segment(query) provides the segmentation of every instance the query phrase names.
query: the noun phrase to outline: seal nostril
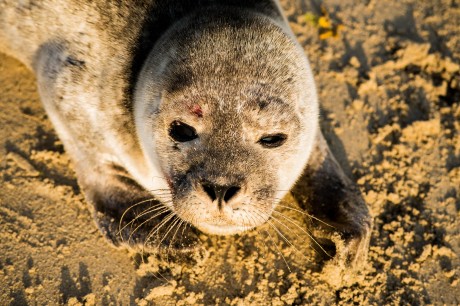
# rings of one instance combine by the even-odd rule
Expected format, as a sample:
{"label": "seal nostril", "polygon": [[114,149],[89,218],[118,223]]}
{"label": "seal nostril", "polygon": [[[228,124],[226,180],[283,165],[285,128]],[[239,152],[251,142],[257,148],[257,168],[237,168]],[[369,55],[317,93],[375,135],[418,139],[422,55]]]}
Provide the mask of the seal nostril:
{"label": "seal nostril", "polygon": [[209,184],[202,184],[203,189],[210,198],[213,203],[217,198],[220,206],[222,202],[227,202],[236,195],[241,188],[237,186],[229,186],[231,187]]}
{"label": "seal nostril", "polygon": [[201,185],[203,186],[204,191],[208,194],[212,201],[215,201],[217,197],[216,196],[215,190],[214,190],[213,186],[205,184]]}
{"label": "seal nostril", "polygon": [[233,196],[237,194],[240,189],[240,187],[234,186],[230,187],[229,187],[225,194],[224,199],[225,202],[228,202]]}

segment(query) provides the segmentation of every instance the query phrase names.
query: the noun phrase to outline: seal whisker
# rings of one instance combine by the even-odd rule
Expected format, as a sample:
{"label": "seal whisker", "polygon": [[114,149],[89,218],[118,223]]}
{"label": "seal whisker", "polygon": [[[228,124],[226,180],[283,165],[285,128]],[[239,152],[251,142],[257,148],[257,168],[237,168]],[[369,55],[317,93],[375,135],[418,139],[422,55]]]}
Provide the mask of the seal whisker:
{"label": "seal whisker", "polygon": [[146,245],[152,236],[154,234],[165,224],[169,221],[174,214],[171,212],[169,212],[164,218],[157,226],[156,228],[152,228],[149,232],[146,238],[144,239],[142,247],[142,253],[144,252]]}
{"label": "seal whisker", "polygon": [[[275,224],[269,220],[270,217],[281,225],[285,227],[288,231],[292,231],[292,229],[288,226],[282,222],[280,221],[272,215],[271,216],[266,214],[266,217],[268,217],[267,223],[271,226],[273,227],[273,228],[284,241],[294,248],[297,253],[298,253],[303,257],[308,260],[308,258],[303,255],[300,251],[283,233],[279,228],[277,228]],[[298,234],[294,232],[296,236],[300,239],[302,238],[298,235]],[[263,212],[259,210],[259,214],[263,214]]]}
{"label": "seal whisker", "polygon": [[128,238],[128,242],[129,242],[135,232],[146,223],[163,214],[169,211],[170,210],[165,207],[165,210],[163,210],[159,212],[153,216],[146,220],[140,224],[131,232],[129,237]]}
{"label": "seal whisker", "polygon": [[[271,225],[278,234],[282,237],[285,242],[289,244],[293,249],[305,259],[308,261],[310,260],[301,252],[300,251],[287,237],[283,234],[281,230],[276,227],[273,223],[274,222],[267,221],[269,225]],[[272,216],[272,219],[285,227],[286,229],[290,231],[291,229],[286,225],[277,219]],[[297,237],[300,238],[301,238],[298,234],[294,232]],[[312,245],[310,244],[309,244],[310,246]]]}
{"label": "seal whisker", "polygon": [[[327,255],[332,258],[333,256],[328,253],[321,245],[313,236],[312,234],[311,234],[305,229],[299,225],[294,221],[290,218],[281,213],[281,212],[275,210],[272,212],[276,212],[277,213],[289,222],[295,226],[308,236],[323,252]],[[274,217],[273,214],[272,217]]]}
{"label": "seal whisker", "polygon": [[160,202],[160,204],[150,207],[145,210],[138,215],[135,216],[132,220],[127,223],[122,227],[121,228],[122,222],[121,224],[122,220],[121,218],[119,225],[120,224],[118,233],[117,234],[117,235],[122,233],[120,232],[122,231],[128,226],[134,222],[141,217],[147,214],[152,213],[159,210],[163,209],[167,210],[167,208],[163,205]]}
{"label": "seal whisker", "polygon": [[172,201],[172,196],[169,192],[163,191],[162,192],[154,194],[154,198],[163,201]]}
{"label": "seal whisker", "polygon": [[[257,223],[254,221],[254,217],[253,214],[252,214],[245,209],[242,210],[248,213],[244,216],[242,217],[246,217],[247,222],[243,220],[243,226],[245,229],[245,231],[255,230],[255,231],[257,234],[256,238],[257,236],[258,238],[261,234],[259,230],[253,225]],[[261,252],[259,247],[256,243],[255,246],[257,249],[258,254],[262,253]],[[268,249],[264,241],[265,240],[262,240],[267,249]]]}
{"label": "seal whisker", "polygon": [[172,200],[172,198],[170,194],[166,192],[159,192],[161,193],[154,194],[154,198],[157,199],[161,199],[161,198],[169,200]]}
{"label": "seal whisker", "polygon": [[125,210],[122,215],[120,219],[119,224],[121,224],[124,217],[127,212],[133,208],[139,205],[147,202],[155,200],[153,199],[155,198],[151,198],[149,199],[143,200],[134,204],[130,206],[126,209]]}
{"label": "seal whisker", "polygon": [[[276,226],[273,222],[267,221],[267,222],[277,233],[281,238],[299,254],[305,259],[308,261],[310,260],[303,254],[300,251],[283,233],[280,229],[276,227]],[[274,219],[272,219],[276,221],[278,220]]]}
{"label": "seal whisker", "polygon": [[152,230],[147,236],[144,241],[144,246],[152,237],[155,234],[168,222],[174,217],[177,215],[174,212],[170,211],[170,213],[158,224],[156,228],[152,229]]}
{"label": "seal whisker", "polygon": [[[251,228],[249,218],[249,214],[247,210],[246,209],[242,209],[246,214],[241,216],[243,222],[242,226],[243,228],[243,232],[246,232],[250,230]],[[245,220],[246,218],[246,222]]]}
{"label": "seal whisker", "polygon": [[181,219],[174,214],[173,217],[174,218],[170,225],[167,227],[166,232],[161,239],[158,244],[158,248],[159,246],[160,248],[161,244],[174,227],[179,223]]}
{"label": "seal whisker", "polygon": [[[166,231],[163,235],[163,236],[157,244],[157,252],[160,253],[161,253],[161,245],[164,240],[175,226],[176,226],[176,224],[180,222],[181,219],[174,214],[173,217],[173,219],[166,228],[165,231]],[[169,244],[167,249],[166,247],[166,260],[169,264],[169,246],[170,246]]]}
{"label": "seal whisker", "polygon": [[[163,214],[168,212],[168,209],[165,209],[158,212],[153,216],[149,217],[148,219],[144,221],[141,224],[137,225],[133,230],[131,226],[131,231],[129,236],[128,238],[128,242],[129,242],[131,238],[139,228],[140,228],[145,224],[149,222],[159,216]],[[133,225],[134,223],[130,224]],[[135,221],[134,219],[133,221]]]}
{"label": "seal whisker", "polygon": [[[294,222],[289,220],[286,221],[289,221],[295,225],[303,232],[308,235],[309,238],[317,245],[318,245],[321,250],[326,254],[331,257],[333,257],[331,255],[327,253],[321,245],[317,242],[315,238],[304,229]],[[271,218],[278,223],[286,228],[289,232],[293,230],[286,224],[282,222],[272,214],[273,215],[270,215],[266,214],[266,217]],[[306,259],[308,259],[293,245],[290,242],[286,241],[287,242],[297,251]],[[303,239],[294,231],[293,231],[296,236],[300,239]],[[273,211],[280,214],[284,217],[287,218],[287,217],[277,211]],[[261,214],[263,214],[264,213],[259,210],[257,211]],[[310,244],[309,245],[314,249],[312,250],[317,250]],[[268,221],[266,222],[270,224],[270,220],[266,220]]]}
{"label": "seal whisker", "polygon": [[167,179],[163,177],[159,176],[152,176],[152,178],[159,178],[164,180],[167,181]]}
{"label": "seal whisker", "polygon": [[270,238],[273,244],[277,250],[279,255],[281,256],[287,267],[288,268],[289,272],[292,272],[290,267],[281,251],[276,243],[275,243],[273,238],[267,230],[264,230],[265,232]]}
{"label": "seal whisker", "polygon": [[248,231],[253,229],[255,224],[257,224],[253,221],[252,223],[251,220],[252,214],[245,209],[242,210],[246,212],[246,215],[243,217],[246,217],[247,221],[247,224],[243,219],[245,230],[246,231]]}
{"label": "seal whisker", "polygon": [[[161,203],[156,203],[156,204],[149,207],[148,207],[142,211],[138,212],[134,212],[134,217],[131,221],[127,223],[128,225],[135,221],[139,218],[146,214],[157,210],[166,207]],[[120,219],[120,223],[119,221],[120,227],[122,224],[122,219]]]}
{"label": "seal whisker", "polygon": [[292,210],[300,213],[310,218],[322,223],[323,224],[332,228],[337,228],[332,225],[312,215],[307,213],[308,212],[302,211],[300,210],[292,207],[280,204],[277,204],[277,206]]}
{"label": "seal whisker", "polygon": [[184,219],[184,226],[182,230],[180,238],[181,240],[180,239],[180,244],[182,244],[184,236],[185,231],[189,225],[191,226],[188,221],[185,221]]}
{"label": "seal whisker", "polygon": [[[297,248],[293,246],[290,242],[274,224],[268,220],[266,221],[272,228],[273,228],[282,239],[293,247],[294,247],[295,250],[299,252]],[[287,266],[289,271],[292,272],[285,258],[282,254],[278,246],[275,242],[271,235],[270,235],[268,231],[265,230],[265,231],[270,237],[272,241],[272,242],[275,246],[285,262]],[[255,208],[254,213],[259,214],[263,219],[264,217],[264,215],[262,211],[261,211],[257,208]],[[265,215],[268,216],[268,219],[271,217],[269,215]]]}
{"label": "seal whisker", "polygon": [[168,254],[169,252],[170,251],[172,247],[172,243],[173,243],[176,236],[180,228],[184,223],[185,221],[178,217],[179,222],[177,226],[177,228],[172,237],[170,240],[167,250],[168,250]]}
{"label": "seal whisker", "polygon": [[170,230],[165,234],[161,240],[158,245],[158,249],[160,250],[161,242],[162,244],[163,239],[165,239],[171,229],[172,230],[177,224],[177,228],[170,240],[167,248],[166,249],[166,259],[169,264],[169,257],[172,244],[173,241],[176,234],[179,229],[181,224],[182,224],[182,219],[180,218],[176,215],[176,218],[170,226]]}
{"label": "seal whisker", "polygon": [[[150,202],[155,200],[155,198],[151,198],[149,199],[143,200],[132,205],[126,209],[125,210],[120,218],[119,223],[119,230],[120,232],[120,227],[122,224],[122,220],[123,222],[124,217],[128,211],[139,205],[143,204],[150,201]],[[154,205],[149,207],[156,207],[162,205],[162,203],[157,203]]]}
{"label": "seal whisker", "polygon": [[150,190],[146,190],[150,193],[158,193],[156,192],[160,193],[162,192],[166,194],[167,192],[167,194],[171,194],[171,193],[170,189],[152,189]]}

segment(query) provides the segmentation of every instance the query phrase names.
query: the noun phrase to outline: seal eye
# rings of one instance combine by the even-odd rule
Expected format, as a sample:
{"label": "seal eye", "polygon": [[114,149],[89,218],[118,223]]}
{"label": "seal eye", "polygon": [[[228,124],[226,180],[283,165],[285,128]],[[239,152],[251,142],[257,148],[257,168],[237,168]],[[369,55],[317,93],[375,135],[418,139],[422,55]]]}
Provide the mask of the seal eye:
{"label": "seal eye", "polygon": [[198,136],[195,129],[191,126],[179,121],[173,121],[170,126],[169,133],[170,137],[179,142],[187,142],[196,139]]}
{"label": "seal eye", "polygon": [[271,135],[268,135],[261,138],[258,142],[259,143],[264,147],[269,148],[274,148],[283,145],[287,138],[287,135],[283,134],[275,134]]}

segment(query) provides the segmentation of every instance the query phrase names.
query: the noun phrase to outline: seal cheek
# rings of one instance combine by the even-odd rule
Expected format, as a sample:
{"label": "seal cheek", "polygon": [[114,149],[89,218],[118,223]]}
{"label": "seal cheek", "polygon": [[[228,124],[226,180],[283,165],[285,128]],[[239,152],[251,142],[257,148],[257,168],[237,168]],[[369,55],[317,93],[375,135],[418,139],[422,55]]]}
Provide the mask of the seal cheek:
{"label": "seal cheek", "polygon": [[164,176],[168,186],[169,186],[170,190],[174,190],[173,189],[174,186],[172,181],[171,179],[168,175],[164,174],[162,175]]}

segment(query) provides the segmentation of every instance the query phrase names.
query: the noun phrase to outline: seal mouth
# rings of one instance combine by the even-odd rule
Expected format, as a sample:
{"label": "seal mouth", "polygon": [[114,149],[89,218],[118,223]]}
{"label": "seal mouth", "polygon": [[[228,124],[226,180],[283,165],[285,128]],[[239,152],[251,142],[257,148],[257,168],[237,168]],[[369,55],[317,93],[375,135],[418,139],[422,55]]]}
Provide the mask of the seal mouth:
{"label": "seal mouth", "polygon": [[[216,209],[210,212],[208,207],[207,209],[198,209],[193,215],[187,214],[182,214],[176,211],[177,216],[202,232],[206,234],[215,235],[230,235],[239,234],[250,231],[263,224],[269,219],[269,215],[265,218],[255,212],[250,210],[248,211],[244,209],[237,212],[238,213],[231,212],[227,214],[223,211]],[[197,212],[201,210],[201,213]]]}
{"label": "seal mouth", "polygon": [[207,234],[216,235],[232,235],[241,233],[246,232],[252,230],[256,226],[252,226],[230,225],[214,224],[210,223],[204,223],[197,226],[195,225],[199,230]]}
{"label": "seal mouth", "polygon": [[[171,188],[172,198],[169,204],[165,203],[179,218],[206,234],[215,235],[232,235],[247,232],[265,223],[269,219],[273,209],[276,204],[272,198],[267,198],[266,188],[258,189],[254,192],[248,194],[245,186],[236,190],[230,199],[226,199],[225,196],[214,194],[210,195],[211,191],[206,191],[205,188],[193,188],[194,185],[188,180],[186,176],[176,176],[180,179],[172,180],[174,188]],[[229,187],[227,193],[232,190]]]}

